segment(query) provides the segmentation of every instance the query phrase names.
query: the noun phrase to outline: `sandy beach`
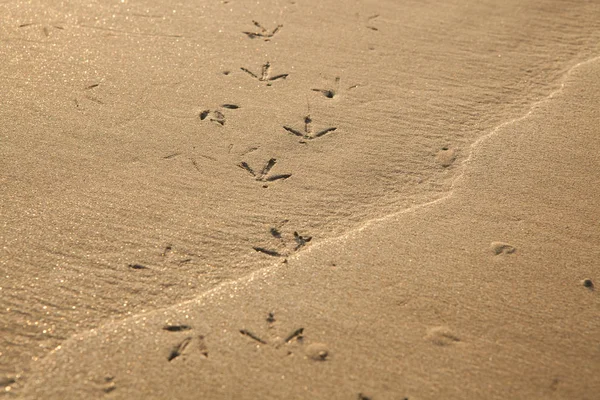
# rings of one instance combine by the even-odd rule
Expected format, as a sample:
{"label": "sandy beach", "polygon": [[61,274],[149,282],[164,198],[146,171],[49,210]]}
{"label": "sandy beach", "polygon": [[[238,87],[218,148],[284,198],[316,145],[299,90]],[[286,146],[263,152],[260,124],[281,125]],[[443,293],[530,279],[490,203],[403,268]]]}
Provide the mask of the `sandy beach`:
{"label": "sandy beach", "polygon": [[0,398],[27,399],[598,399],[600,395],[600,224],[600,4],[592,1],[324,1],[47,1],[0,1]]}

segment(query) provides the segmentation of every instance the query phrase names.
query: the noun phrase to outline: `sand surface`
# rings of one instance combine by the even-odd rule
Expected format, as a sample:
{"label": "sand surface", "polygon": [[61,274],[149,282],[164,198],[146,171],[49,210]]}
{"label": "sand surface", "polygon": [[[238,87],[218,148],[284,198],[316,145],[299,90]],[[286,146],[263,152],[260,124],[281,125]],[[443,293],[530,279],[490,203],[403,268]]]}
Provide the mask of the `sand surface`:
{"label": "sand surface", "polygon": [[597,292],[600,251],[600,3],[573,1],[441,2],[405,1],[183,1],[0,2],[0,185],[0,395],[9,398],[168,398],[477,399],[482,398],[597,399],[600,392],[600,302]]}

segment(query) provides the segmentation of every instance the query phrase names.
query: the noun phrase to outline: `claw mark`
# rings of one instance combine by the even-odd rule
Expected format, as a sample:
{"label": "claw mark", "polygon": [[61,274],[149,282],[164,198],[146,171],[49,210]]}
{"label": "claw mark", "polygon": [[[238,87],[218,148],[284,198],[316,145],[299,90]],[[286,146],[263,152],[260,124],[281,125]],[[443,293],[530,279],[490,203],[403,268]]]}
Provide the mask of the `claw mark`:
{"label": "claw mark", "polygon": [[247,69],[243,67],[241,67],[241,70],[247,73],[256,79],[259,79],[260,80],[257,75],[254,74],[254,73]]}
{"label": "claw mark", "polygon": [[322,136],[330,132],[332,132],[336,130],[338,128],[333,127],[332,128],[328,128],[316,133],[314,136],[314,138],[317,138]]}
{"label": "claw mark", "polygon": [[265,176],[266,176],[276,163],[276,159],[272,158],[265,164],[261,172],[261,178]]}
{"label": "claw mark", "polygon": [[260,247],[253,247],[253,248],[255,251],[264,253],[271,256],[277,257],[281,257],[283,255],[278,252],[274,250],[267,249]]}
{"label": "claw mark", "polygon": [[129,268],[138,270],[141,269],[147,269],[149,268],[145,266],[140,264],[128,264],[128,266]]}
{"label": "claw mark", "polygon": [[182,355],[186,348],[188,346],[192,339],[192,337],[187,337],[181,342],[173,347],[168,357],[167,358],[169,362]]}
{"label": "claw mark", "polygon": [[187,325],[166,325],[161,329],[171,332],[178,332],[182,331],[191,330],[192,328],[191,326]]}
{"label": "claw mark", "polygon": [[[335,83],[333,88],[323,89],[316,88],[310,89],[313,91],[321,93],[321,94],[327,98],[331,99],[335,98],[342,89],[340,89],[341,82],[341,78],[340,77],[336,77],[335,79]],[[350,90],[355,88],[359,86],[357,85],[353,85],[346,88],[344,89],[346,90]]]}
{"label": "claw mark", "polygon": [[278,180],[284,180],[292,176],[290,175],[292,174],[277,174],[279,175],[274,175],[266,178],[266,182],[270,182]]}
{"label": "claw mark", "polygon": [[243,335],[247,336],[252,339],[262,344],[267,344],[267,342],[257,336],[248,330],[243,329],[239,332]]}
{"label": "claw mark", "polygon": [[199,172],[202,172],[195,159],[191,158],[190,159],[190,160],[195,169]]}
{"label": "claw mark", "polygon": [[300,340],[302,339],[302,335],[304,330],[304,328],[300,328],[298,329],[297,329],[286,337],[285,339],[285,343],[289,343],[291,341],[295,339]]}
{"label": "claw mark", "polygon": [[336,77],[335,80],[335,84],[336,88],[334,89],[312,89],[312,91],[318,92],[322,93],[325,97],[330,98],[334,98],[337,93],[337,91],[339,88],[340,81],[340,77]]}
{"label": "claw mark", "polygon": [[258,176],[255,171],[245,162],[241,162],[238,166],[243,169],[250,173],[257,181],[264,182],[271,182],[279,180],[284,180],[292,176],[292,174],[280,174],[268,176],[269,172],[273,168],[277,161],[272,157],[265,165]]}
{"label": "claw mark", "polygon": [[241,153],[242,156],[250,153],[255,151],[259,149],[259,147],[250,147],[245,150],[245,151]]}
{"label": "claw mark", "polygon": [[288,126],[282,126],[286,131],[294,135],[302,138],[308,140],[312,140],[323,136],[327,134],[336,130],[336,127],[330,127],[319,131],[315,133],[312,128],[312,120],[308,114],[304,119],[304,127],[303,132]]}
{"label": "claw mark", "polygon": [[255,74],[251,71],[246,68],[242,67],[241,66],[241,70],[247,73],[254,78],[261,82],[267,82],[267,86],[271,84],[270,82],[280,79],[285,79],[290,74],[282,74],[271,76],[271,66],[269,61],[262,66],[262,72],[260,77]]}
{"label": "claw mark", "polygon": [[46,37],[50,37],[50,28],[58,29],[60,30],[64,30],[64,27],[57,25],[46,26],[38,23],[25,23],[20,25],[19,24],[18,28],[23,28],[36,25],[42,25],[42,31]]}
{"label": "claw mark", "polygon": [[[367,22],[369,23],[373,20],[379,17],[379,14],[376,14],[367,18]],[[373,30],[373,31],[377,31],[379,30],[378,28],[371,25],[366,25],[367,28]]]}
{"label": "claw mark", "polygon": [[330,98],[334,98],[335,94],[336,94],[334,90],[332,89],[312,89],[312,91],[320,92],[326,97],[332,99]]}
{"label": "claw mark", "polygon": [[252,175],[256,177],[256,175],[253,169],[245,162],[241,162],[239,165],[239,166],[247,171]]}
{"label": "claw mark", "polygon": [[257,21],[253,20],[253,24],[260,29],[260,32],[254,32],[244,31],[243,33],[247,35],[250,39],[261,38],[265,40],[265,41],[269,41],[284,25],[279,24],[271,31],[269,31],[265,28]]}
{"label": "claw mark", "polygon": [[92,96],[86,96],[88,95],[84,96],[89,100],[95,102],[95,103],[103,105],[105,103],[100,100]]}
{"label": "claw mark", "polygon": [[284,130],[285,129],[289,132],[300,137],[304,137],[304,134],[303,134],[296,130],[290,127],[284,126]]}
{"label": "claw mark", "polygon": [[295,246],[295,251],[299,250],[302,247],[312,239],[313,238],[309,236],[307,237],[300,236],[295,230],[294,234],[294,238],[297,244],[296,248]]}
{"label": "claw mark", "polygon": [[[84,91],[83,96],[86,100],[97,103],[97,104],[104,105],[105,103],[96,96],[92,95],[93,92],[88,92],[100,86],[101,82],[99,83],[95,83],[87,86],[82,89]],[[75,105],[78,109],[80,105],[80,103],[78,99],[74,99]]]}
{"label": "claw mark", "polygon": [[240,108],[240,106],[233,104],[223,104],[222,106],[223,108],[232,109],[236,109]]}

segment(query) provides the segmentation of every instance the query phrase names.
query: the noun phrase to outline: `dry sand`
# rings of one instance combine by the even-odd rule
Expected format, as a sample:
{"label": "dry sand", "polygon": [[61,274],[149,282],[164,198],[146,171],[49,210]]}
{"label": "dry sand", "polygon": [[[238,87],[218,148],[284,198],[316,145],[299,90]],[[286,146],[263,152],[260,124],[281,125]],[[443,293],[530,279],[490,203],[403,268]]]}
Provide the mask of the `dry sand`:
{"label": "dry sand", "polygon": [[484,398],[597,399],[600,395],[600,301],[592,282],[598,284],[600,185],[600,3],[579,1],[483,2],[342,1],[180,2],[127,0],[100,2],[1,2],[0,133],[0,383],[7,398],[172,398],[475,399]]}

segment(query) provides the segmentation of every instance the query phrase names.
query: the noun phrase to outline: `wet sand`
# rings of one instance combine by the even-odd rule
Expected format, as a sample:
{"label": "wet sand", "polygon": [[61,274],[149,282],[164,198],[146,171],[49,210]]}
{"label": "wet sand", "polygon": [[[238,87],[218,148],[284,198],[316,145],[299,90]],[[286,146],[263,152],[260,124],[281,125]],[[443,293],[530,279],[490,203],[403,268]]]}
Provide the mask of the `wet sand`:
{"label": "wet sand", "polygon": [[6,4],[4,52],[12,60],[2,71],[2,167],[2,334],[1,367],[4,395],[28,398],[402,398],[593,398],[599,387],[597,296],[598,225],[599,118],[598,5],[531,2],[528,6],[458,3],[443,5],[388,2],[344,2],[345,7],[297,1],[254,4],[103,5],[90,9],[73,4],[33,5],[24,10]]}

